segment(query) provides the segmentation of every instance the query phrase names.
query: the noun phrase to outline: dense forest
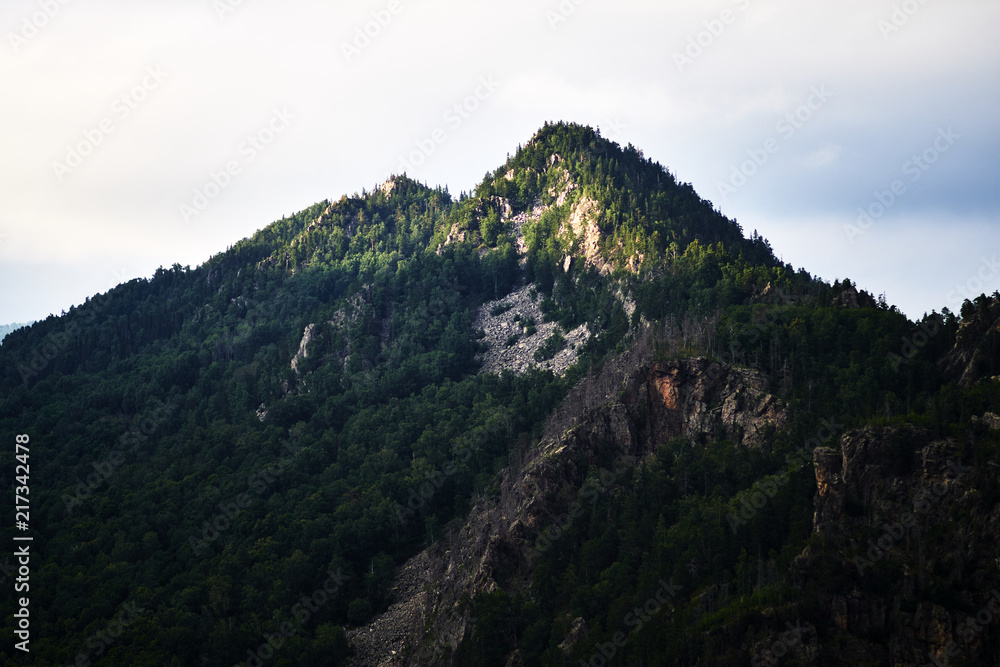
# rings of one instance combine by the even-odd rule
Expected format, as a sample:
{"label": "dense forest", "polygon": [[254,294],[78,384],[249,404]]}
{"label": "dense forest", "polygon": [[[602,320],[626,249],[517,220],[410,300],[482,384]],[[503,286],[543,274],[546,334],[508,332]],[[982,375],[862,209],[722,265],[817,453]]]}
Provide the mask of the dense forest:
{"label": "dense forest", "polygon": [[[791,417],[762,447],[743,447],[725,439],[675,438],[617,477],[613,492],[596,495],[560,540],[505,585],[472,597],[472,627],[451,657],[459,665],[506,665],[514,650],[524,665],[586,664],[623,629],[622,619],[668,582],[669,611],[632,619],[639,627],[609,665],[765,664],[748,647],[769,627],[805,621],[821,626],[824,589],[882,591],[906,569],[908,556],[858,577],[831,561],[823,576],[797,577],[795,562],[804,549],[833,549],[812,529],[816,483],[811,452],[801,456],[802,443],[832,422],[831,440],[852,429],[895,429],[901,451],[912,451],[914,438],[955,441],[973,472],[977,504],[989,512],[1000,500],[995,472],[1000,434],[979,418],[1000,405],[1000,346],[985,335],[968,382],[944,362],[972,323],[994,319],[998,294],[913,320],[847,281],[827,283],[779,261],[764,238],[744,230],[632,145],[621,149],[590,128],[564,123],[547,125],[474,190],[457,198],[400,175],[371,191],[319,203],[267,227],[196,268],[173,265],[8,335],[0,346],[0,433],[31,436],[31,655],[0,645],[3,664],[216,665],[347,665],[352,651],[347,634],[388,608],[396,568],[462,522],[476,502],[497,495],[497,476],[534,443],[572,389],[615,364],[645,331],[654,341],[653,361],[700,357],[761,372]],[[527,285],[545,318],[566,332],[585,323],[590,335],[567,372],[480,373],[483,334],[475,325],[478,309]],[[972,583],[952,566],[934,571],[914,595],[974,614],[965,594]],[[13,443],[0,454],[0,487],[15,492]],[[774,490],[764,508],[740,514],[748,497],[763,486]],[[589,632],[568,651],[561,648],[576,619],[584,619]],[[574,226],[584,208],[593,212],[589,239]],[[566,344],[555,335],[539,359],[550,358]],[[995,627],[976,640],[996,651]],[[5,570],[4,600],[13,600],[12,575]],[[15,628],[13,603],[7,603],[4,628]]]}
{"label": "dense forest", "polygon": [[31,323],[16,323],[12,324],[6,324],[0,325],[0,342],[11,332],[23,327],[30,326]]}

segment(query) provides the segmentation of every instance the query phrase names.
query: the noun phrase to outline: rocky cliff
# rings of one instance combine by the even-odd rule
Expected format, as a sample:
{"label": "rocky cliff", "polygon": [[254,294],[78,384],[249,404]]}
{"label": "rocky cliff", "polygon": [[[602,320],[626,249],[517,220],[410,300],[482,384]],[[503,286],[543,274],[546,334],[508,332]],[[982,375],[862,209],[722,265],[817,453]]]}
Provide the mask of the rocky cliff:
{"label": "rocky cliff", "polygon": [[[908,426],[867,427],[844,432],[837,443],[813,450],[816,484],[813,538],[783,578],[819,604],[806,609],[794,598],[780,607],[782,616],[801,615],[792,635],[776,621],[778,608],[764,614],[752,639],[737,628],[725,628],[717,659],[734,644],[755,664],[783,664],[778,652],[793,664],[814,665],[838,664],[914,667],[930,664],[994,665],[1000,658],[995,622],[1000,622],[1000,510],[997,463],[974,464],[976,448],[996,440],[998,419],[990,412],[973,421],[977,430],[952,438],[933,437],[929,430]],[[651,452],[671,438],[684,435],[697,441],[726,438],[745,447],[768,448],[772,435],[789,421],[789,406],[768,392],[766,378],[756,372],[699,358],[654,363],[643,344],[576,388],[549,422],[546,436],[503,473],[497,499],[478,501],[465,523],[400,568],[394,605],[371,624],[349,634],[356,649],[355,665],[447,665],[474,623],[470,602],[476,594],[501,588],[526,590],[534,561],[574,519],[574,508],[592,483],[611,490],[627,467],[640,466]],[[583,619],[576,619],[563,642],[566,654],[588,631]],[[599,483],[586,477],[595,465],[603,471]],[[710,608],[715,590],[700,593]]]}
{"label": "rocky cliff", "polygon": [[[821,655],[836,656],[837,663],[908,666],[931,664],[997,664],[996,634],[983,632],[1000,607],[1000,506],[985,503],[984,495],[995,494],[997,475],[991,460],[985,468],[968,464],[973,445],[990,435],[986,430],[967,434],[966,440],[932,438],[926,430],[909,427],[882,427],[851,431],[843,435],[838,446],[817,448],[814,453],[817,487],[814,528],[819,538],[798,557],[795,565],[803,586],[817,590],[826,621]],[[981,614],[979,623],[968,622]]]}
{"label": "rocky cliff", "polygon": [[787,405],[767,392],[767,381],[761,374],[700,358],[651,363],[648,345],[638,344],[633,350],[575,388],[549,424],[546,436],[525,454],[522,462],[503,471],[498,499],[477,502],[464,525],[451,531],[446,539],[430,547],[401,568],[395,591],[396,603],[373,623],[348,634],[356,650],[355,665],[394,665],[451,664],[451,656],[472,626],[470,601],[475,594],[494,590],[499,585],[519,587],[530,575],[532,563],[573,516],[573,505],[591,465],[605,468],[599,484],[611,487],[626,468],[642,464],[644,458],[666,440],[682,435],[696,439],[726,437],[747,447],[766,447],[768,434],[782,427],[788,418]]}
{"label": "rocky cliff", "polygon": [[981,378],[995,376],[1000,372],[1000,297],[989,298],[981,297],[974,304],[970,302],[966,314],[970,316],[963,319],[956,335],[956,343],[954,347],[941,363],[946,372],[957,379],[960,385],[969,386]]}

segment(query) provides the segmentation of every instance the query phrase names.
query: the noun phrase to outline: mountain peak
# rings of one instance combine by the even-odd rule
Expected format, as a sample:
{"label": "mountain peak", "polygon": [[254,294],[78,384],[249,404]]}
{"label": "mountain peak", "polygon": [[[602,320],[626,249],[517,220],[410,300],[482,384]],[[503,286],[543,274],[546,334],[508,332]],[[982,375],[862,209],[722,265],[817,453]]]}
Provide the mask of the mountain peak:
{"label": "mountain peak", "polygon": [[[843,658],[912,665],[914,645],[939,656],[966,618],[988,601],[966,593],[995,587],[1000,518],[995,460],[1000,449],[1000,294],[963,304],[960,315],[914,323],[846,280],[831,285],[779,262],[756,232],[747,240],[738,225],[638,150],[607,141],[593,128],[560,122],[545,126],[468,196],[458,199],[399,174],[361,193],[323,201],[273,223],[191,272],[176,265],[9,335],[0,346],[0,424],[31,452],[45,521],[32,526],[53,557],[36,573],[39,590],[74,592],[36,599],[37,653],[46,664],[66,664],[120,604],[145,607],[141,631],[123,633],[111,650],[115,664],[230,664],[259,656],[254,638],[301,619],[276,662],[345,666],[352,643],[355,664],[416,664],[422,657],[436,665],[577,664],[614,645],[618,664],[653,664],[672,654],[677,664],[751,664],[779,645],[801,664],[827,664]],[[671,601],[631,631],[628,610],[669,588]],[[962,646],[969,664],[988,664],[993,634]],[[795,646],[776,643],[795,622]],[[0,665],[15,662],[10,645],[0,648]],[[311,598],[309,625],[297,612]]]}
{"label": "mountain peak", "polygon": [[404,180],[405,176],[402,177],[394,175],[381,184],[378,188],[386,197],[390,197],[398,182]]}
{"label": "mountain peak", "polygon": [[[474,193],[475,202],[449,223],[445,235],[464,239],[490,247],[503,243],[503,234],[483,233],[479,226],[493,208],[504,222],[528,211],[555,209],[546,220],[555,226],[549,231],[525,240],[530,254],[531,238],[543,244],[584,203],[601,238],[601,251],[604,256],[617,255],[621,260],[617,265],[642,263],[641,257],[657,261],[669,253],[682,252],[695,240],[706,246],[721,243],[730,254],[751,256],[753,261],[774,265],[779,264],[762,238],[745,238],[739,225],[721,214],[712,204],[697,195],[690,183],[679,183],[669,171],[630,145],[624,148],[602,137],[593,127],[559,121],[544,126],[502,166],[487,174]],[[578,252],[571,239],[547,249],[565,256]]]}

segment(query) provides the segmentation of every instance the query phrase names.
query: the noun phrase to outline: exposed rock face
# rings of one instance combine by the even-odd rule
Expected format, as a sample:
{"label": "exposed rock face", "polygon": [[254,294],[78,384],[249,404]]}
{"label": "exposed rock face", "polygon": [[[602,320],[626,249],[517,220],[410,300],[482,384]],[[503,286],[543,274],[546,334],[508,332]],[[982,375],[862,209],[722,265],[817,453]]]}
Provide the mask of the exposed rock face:
{"label": "exposed rock face", "polygon": [[528,249],[524,235],[523,228],[526,223],[537,221],[549,207],[543,206],[537,201],[530,211],[524,211],[503,222],[511,224],[511,231],[516,243],[517,250],[520,256],[526,255]]}
{"label": "exposed rock face", "polygon": [[832,302],[834,306],[840,306],[845,308],[856,309],[863,307],[875,307],[879,304],[872,295],[865,291],[860,291],[852,284],[848,283],[843,286],[839,293],[834,296]]}
{"label": "exposed rock face", "polygon": [[973,315],[963,320],[957,332],[955,345],[942,362],[946,372],[957,379],[962,386],[970,386],[980,378],[995,376],[1000,370],[1000,299],[990,298],[979,302]]}
{"label": "exposed rock face", "polygon": [[449,245],[453,243],[458,243],[466,241],[466,231],[460,231],[458,227],[458,223],[454,223],[447,236],[444,245]]}
{"label": "exposed rock face", "polygon": [[[570,194],[579,187],[572,177],[569,171],[564,167],[560,167],[556,169],[557,179],[555,185],[551,186],[548,191],[549,196],[556,198],[555,206],[562,206],[567,200]],[[562,158],[557,154],[553,154],[550,159],[550,165],[554,166],[561,162]]]}
{"label": "exposed rock face", "polygon": [[[545,212],[558,207],[569,206],[567,217],[556,233],[562,244],[568,251],[564,259],[564,271],[569,271],[570,265],[595,268],[601,275],[609,275],[614,267],[611,262],[605,260],[602,245],[603,236],[598,223],[601,213],[601,206],[596,200],[580,194],[579,187],[568,170],[560,166],[561,158],[555,154],[551,163],[556,172],[555,182],[546,193],[555,200],[550,204],[543,204],[539,198],[530,209],[514,215],[512,206],[506,198],[495,196],[479,202],[474,216],[481,219],[491,210],[498,212],[502,223],[509,226],[520,256],[528,253],[523,231],[524,224],[538,221]],[[641,253],[621,258],[622,264],[628,271],[636,272],[643,259]],[[461,232],[455,223],[446,238],[445,245],[466,240],[465,232]]]}
{"label": "exposed rock face", "polygon": [[477,210],[477,216],[483,217],[491,210],[495,211],[499,214],[501,221],[507,221],[511,217],[513,210],[511,203],[507,198],[494,195],[487,200],[483,200]]}
{"label": "exposed rock face", "polygon": [[583,257],[585,266],[594,266],[603,276],[611,272],[611,267],[602,259],[600,246],[601,232],[597,225],[597,220],[600,209],[596,201],[587,197],[581,197],[572,207],[566,227],[572,232],[573,240],[574,255]]}
{"label": "exposed rock face", "polygon": [[323,227],[330,224],[331,217],[334,210],[334,204],[329,204],[321,215],[307,227],[307,232],[313,231],[315,229]]}
{"label": "exposed rock face", "polygon": [[[813,578],[822,594],[818,608],[828,611],[828,636],[823,641],[825,657],[837,656],[838,664],[887,664],[910,667],[932,664],[955,664],[956,654],[949,660],[947,651],[958,651],[963,664],[996,664],[985,632],[972,633],[966,621],[990,603],[990,597],[1000,586],[1000,505],[985,513],[976,479],[983,472],[961,463],[961,447],[952,440],[934,440],[926,430],[884,427],[850,431],[842,435],[839,446],[816,448],[814,458],[818,491],[815,501],[814,531],[826,538],[822,556],[809,547],[796,559],[796,569],[806,582]],[[933,592],[946,588],[958,593],[946,602]],[[828,582],[829,572],[842,572],[843,581]],[[885,581],[896,582],[888,590]],[[963,589],[972,580],[972,589]],[[1000,612],[1000,596],[995,606]]]}
{"label": "exposed rock face", "polygon": [[[764,379],[754,372],[728,367],[702,358],[655,364],[642,361],[648,350],[640,342],[616,365],[611,363],[600,376],[585,381],[575,388],[550,423],[545,437],[527,453],[523,465],[507,469],[502,475],[500,500],[478,502],[463,526],[404,565],[401,573],[413,572],[415,562],[421,564],[424,587],[401,588],[399,602],[367,627],[351,632],[352,640],[364,642],[364,658],[360,649],[354,665],[447,665],[471,625],[469,601],[475,594],[496,589],[498,577],[527,577],[535,557],[547,548],[546,537],[557,518],[566,514],[573,493],[583,482],[589,466],[609,457],[617,460],[613,474],[620,474],[624,468],[641,464],[642,458],[665,440],[680,435],[732,438],[751,446],[767,446],[765,433],[786,423],[786,406],[766,393]],[[369,651],[371,630],[392,622],[422,629],[393,647],[397,657],[389,656],[386,644],[378,654]],[[587,633],[586,625],[577,623],[563,643],[569,648]],[[421,617],[411,624],[400,616],[402,608]]]}
{"label": "exposed rock face", "polygon": [[585,641],[588,636],[588,629],[584,619],[579,617],[574,620],[570,630],[565,639],[559,646],[560,649],[567,658],[571,655],[575,646],[582,641]]}
{"label": "exposed rock face", "polygon": [[659,441],[684,434],[693,438],[705,437],[716,439],[728,438],[735,442],[755,446],[765,446],[771,433],[787,424],[787,409],[777,398],[767,392],[767,379],[758,372],[726,366],[701,358],[653,365],[651,372],[651,389],[662,399],[653,405],[661,406],[660,433],[656,434]]}
{"label": "exposed rock face", "polygon": [[424,552],[406,563],[397,573],[391,593],[398,601],[369,625],[351,630],[347,634],[350,643],[354,650],[353,664],[369,666],[390,667],[404,664],[401,649],[411,637],[419,633],[422,629],[419,624],[426,595],[422,588],[423,582],[421,575],[427,568],[427,554]]}
{"label": "exposed rock face", "polygon": [[[370,303],[370,290],[363,290],[348,299],[344,306],[336,311],[328,322],[327,332],[346,329],[356,323],[365,311],[371,308]],[[301,376],[300,366],[303,360],[308,358],[310,354],[310,346],[315,347],[317,343],[322,337],[319,324],[313,323],[306,326],[297,352],[291,361],[291,368]],[[336,356],[341,366],[345,368],[352,353],[351,346],[349,342],[343,348],[337,351]],[[385,322],[391,318],[386,316],[380,323],[379,339],[383,350],[389,344],[388,329]]]}
{"label": "exposed rock face", "polygon": [[379,189],[387,198],[391,196],[393,191],[396,187],[398,178],[396,177],[391,177],[380,185]]}
{"label": "exposed rock face", "polygon": [[295,356],[291,362],[291,369],[298,372],[298,366],[302,360],[308,357],[308,347],[316,331],[316,324],[310,324],[305,328],[302,340],[301,338],[299,349]]}
{"label": "exposed rock face", "polygon": [[[998,611],[989,618],[1000,620],[1000,505],[982,509],[983,472],[960,462],[962,451],[957,443],[914,428],[873,427],[845,432],[836,445],[816,448],[813,453],[817,486],[813,527],[823,551],[808,546],[792,565],[793,579],[817,593],[825,622],[798,626],[788,655],[802,664],[890,664],[902,667],[922,667],[934,660],[941,662],[957,650],[966,664],[996,664],[995,634],[988,630],[970,631],[969,620],[993,604]],[[563,525],[589,468],[614,459],[613,476],[640,464],[651,451],[672,437],[728,438],[745,446],[768,448],[770,432],[787,424],[787,406],[771,395],[761,374],[699,358],[656,363],[643,362],[643,346],[639,343],[615,366],[575,388],[548,425],[544,438],[525,454],[523,463],[502,473],[499,499],[478,501],[465,524],[400,568],[396,604],[367,627],[349,633],[358,651],[354,665],[451,665],[453,654],[472,627],[470,601],[476,594],[528,581],[535,557],[547,550],[553,526]],[[765,656],[782,634],[763,634],[741,646],[753,656]],[[589,632],[584,622],[575,622],[561,644],[567,652]],[[940,590],[958,591],[950,600],[940,600]],[[719,592],[708,591],[704,597],[710,606]]]}
{"label": "exposed rock face", "polygon": [[844,509],[843,458],[840,450],[827,447],[819,447],[814,450],[814,463],[817,482],[817,490],[816,507],[814,515],[814,531],[819,532],[831,529],[841,517]]}
{"label": "exposed rock face", "polygon": [[[498,300],[486,303],[478,309],[474,327],[483,331],[486,335],[482,341],[489,347],[482,355],[481,372],[499,372],[506,369],[518,374],[522,374],[534,368],[548,369],[560,376],[578,360],[578,352],[591,336],[585,324],[565,333],[556,322],[543,322],[543,315],[537,303],[530,297],[531,287],[526,286]],[[552,335],[558,333],[566,338],[566,346],[552,358],[544,361],[535,361],[535,354]],[[534,327],[535,333],[529,335],[529,326]]]}

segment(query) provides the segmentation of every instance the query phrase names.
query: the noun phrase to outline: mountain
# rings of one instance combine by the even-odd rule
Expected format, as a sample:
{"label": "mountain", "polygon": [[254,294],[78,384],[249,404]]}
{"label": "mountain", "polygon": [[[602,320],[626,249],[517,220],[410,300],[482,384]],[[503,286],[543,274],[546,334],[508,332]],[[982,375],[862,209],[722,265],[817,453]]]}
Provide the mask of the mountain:
{"label": "mountain", "polygon": [[23,327],[30,326],[31,323],[15,323],[13,324],[0,325],[0,343],[11,332]]}
{"label": "mountain", "polygon": [[315,205],[274,223],[195,268],[172,265],[9,335],[0,348],[0,427],[17,444],[1,453],[0,484],[29,508],[5,536],[30,537],[28,575],[0,559],[0,577],[23,588],[7,611],[9,627],[30,626],[0,648],[4,664],[251,665],[524,665],[997,664],[1000,659],[998,550],[1000,410],[1000,293],[913,321],[848,281],[829,284],[777,260],[767,240],[744,230],[635,147],[619,147],[585,126],[549,123],[469,194],[453,195],[398,174],[372,190]]}

